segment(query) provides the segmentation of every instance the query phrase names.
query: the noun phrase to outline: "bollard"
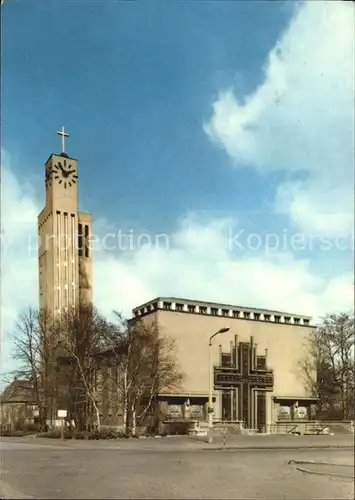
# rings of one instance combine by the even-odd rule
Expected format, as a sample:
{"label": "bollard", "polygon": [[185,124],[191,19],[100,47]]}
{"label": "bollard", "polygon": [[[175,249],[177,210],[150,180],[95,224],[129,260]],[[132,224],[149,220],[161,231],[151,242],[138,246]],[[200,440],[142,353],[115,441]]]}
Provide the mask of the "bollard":
{"label": "bollard", "polygon": [[208,442],[210,445],[213,441],[213,432],[211,428],[208,428],[208,433],[207,431],[208,438]]}
{"label": "bollard", "polygon": [[223,437],[222,448],[225,449],[226,447],[226,426],[224,426],[223,433]]}

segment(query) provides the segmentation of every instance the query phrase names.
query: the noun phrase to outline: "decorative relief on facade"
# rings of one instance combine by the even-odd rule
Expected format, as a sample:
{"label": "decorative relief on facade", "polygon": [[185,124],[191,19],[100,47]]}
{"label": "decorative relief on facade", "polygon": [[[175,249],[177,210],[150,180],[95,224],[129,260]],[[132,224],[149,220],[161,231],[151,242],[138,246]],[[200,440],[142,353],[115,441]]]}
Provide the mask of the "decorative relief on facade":
{"label": "decorative relief on facade", "polygon": [[198,404],[194,404],[190,405],[185,403],[179,404],[168,404],[167,409],[167,416],[169,419],[182,420],[201,420],[205,418],[205,414],[204,405]]}
{"label": "decorative relief on facade", "polygon": [[168,417],[171,418],[183,418],[183,409],[182,405],[168,405]]}
{"label": "decorative relief on facade", "polygon": [[291,407],[287,406],[281,406],[279,407],[278,416],[278,420],[291,420],[292,418],[292,416]]}
{"label": "decorative relief on facade", "polygon": [[192,418],[199,419],[203,417],[204,415],[204,411],[203,406],[199,405],[190,405],[185,408],[185,418]]}
{"label": "decorative relief on facade", "polygon": [[[221,353],[221,365],[214,368],[214,389],[222,391],[222,415],[224,419],[236,419],[244,422],[247,427],[252,428],[259,426],[265,425],[266,405],[265,392],[273,390],[274,384],[274,375],[272,370],[267,369],[266,356],[259,357],[263,360],[263,369],[258,368],[258,357],[256,353],[256,346],[251,337],[250,342],[244,342],[238,343],[236,337],[235,342],[235,346],[231,345],[231,353]],[[230,362],[228,367],[223,361],[229,356]],[[237,356],[232,355],[235,352]]]}
{"label": "decorative relief on facade", "polygon": [[304,406],[299,406],[295,408],[294,409],[294,418],[297,419],[304,420],[309,418],[308,415],[308,408]]}

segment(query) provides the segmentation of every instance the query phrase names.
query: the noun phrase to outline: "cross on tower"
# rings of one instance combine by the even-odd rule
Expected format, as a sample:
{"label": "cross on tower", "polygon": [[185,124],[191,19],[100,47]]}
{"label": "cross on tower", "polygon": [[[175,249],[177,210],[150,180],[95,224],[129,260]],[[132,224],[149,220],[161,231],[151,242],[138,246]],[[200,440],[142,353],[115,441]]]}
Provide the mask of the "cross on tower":
{"label": "cross on tower", "polygon": [[65,138],[70,136],[69,135],[69,134],[65,132],[64,127],[63,125],[61,131],[57,131],[57,134],[61,136],[62,138],[62,153],[65,153]]}

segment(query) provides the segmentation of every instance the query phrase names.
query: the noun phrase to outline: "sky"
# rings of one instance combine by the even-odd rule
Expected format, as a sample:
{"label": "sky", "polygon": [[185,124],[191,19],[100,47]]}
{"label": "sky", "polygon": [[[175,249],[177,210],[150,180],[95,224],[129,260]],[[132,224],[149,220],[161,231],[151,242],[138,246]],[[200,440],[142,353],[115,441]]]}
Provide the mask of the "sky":
{"label": "sky", "polygon": [[316,319],[327,313],[345,311],[353,308],[354,112],[354,5],[350,2],[173,1],[169,2],[50,0],[43,1],[7,0],[2,7],[1,272],[1,307],[2,371],[11,364],[11,339],[18,315],[30,305],[38,306],[36,219],[44,204],[44,163],[51,153],[60,153],[61,144],[56,132],[63,124],[70,136],[67,142],[67,154],[78,159],[80,208],[92,212],[97,243],[94,253],[94,304],[107,316],[114,308],[129,316],[133,307],[158,296],[173,296],[309,314]]}

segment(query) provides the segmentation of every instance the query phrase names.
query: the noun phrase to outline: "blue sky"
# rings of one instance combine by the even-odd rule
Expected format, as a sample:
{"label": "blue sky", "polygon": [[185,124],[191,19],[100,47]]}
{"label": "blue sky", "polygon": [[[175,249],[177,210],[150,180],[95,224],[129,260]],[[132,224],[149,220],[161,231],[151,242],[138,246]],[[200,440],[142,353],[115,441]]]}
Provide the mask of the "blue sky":
{"label": "blue sky", "polygon": [[[36,217],[44,202],[44,163],[50,153],[60,151],[60,141],[55,132],[64,124],[71,135],[66,151],[80,160],[80,207],[93,213],[95,222],[94,231],[102,237],[113,230],[168,234],[169,249],[154,245],[137,245],[128,252],[98,249],[94,257],[95,302],[106,313],[117,307],[128,314],[133,307],[158,295],[173,295],[288,310],[318,316],[327,312],[349,309],[353,298],[353,240],[354,102],[354,6],[345,2],[196,2],[39,1],[6,0],[3,6],[2,33],[2,159],[3,178],[2,215],[3,270],[2,297],[3,330],[7,339],[19,311],[30,303],[37,305],[37,251],[28,248],[28,239],[36,238]],[[299,234],[306,242],[304,249],[296,248],[289,238]],[[281,243],[270,252],[267,238],[275,233]],[[238,231],[242,231],[243,249],[230,240]],[[319,244],[319,238],[327,239],[327,250]]]}
{"label": "blue sky", "polygon": [[[239,91],[247,94],[260,80],[264,61],[291,15],[291,10],[282,3],[248,2],[112,2],[67,1],[29,2],[13,0],[6,5],[3,39],[5,49],[3,67],[3,144],[11,151],[16,151],[18,171],[42,175],[43,162],[49,153],[58,150],[60,144],[55,132],[63,122],[72,136],[68,143],[68,152],[80,159],[82,204],[88,209],[107,217],[115,212],[123,221],[147,225],[149,220],[166,230],[182,212],[192,209],[224,214],[241,209],[249,212],[262,210],[273,192],[273,179],[253,173],[230,169],[230,159],[208,141],[201,125],[211,115],[211,105],[221,88],[227,88],[235,82]],[[107,200],[107,208],[103,207],[102,196]]]}

